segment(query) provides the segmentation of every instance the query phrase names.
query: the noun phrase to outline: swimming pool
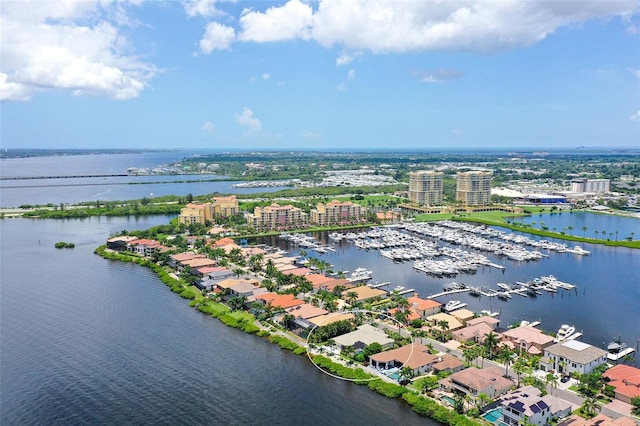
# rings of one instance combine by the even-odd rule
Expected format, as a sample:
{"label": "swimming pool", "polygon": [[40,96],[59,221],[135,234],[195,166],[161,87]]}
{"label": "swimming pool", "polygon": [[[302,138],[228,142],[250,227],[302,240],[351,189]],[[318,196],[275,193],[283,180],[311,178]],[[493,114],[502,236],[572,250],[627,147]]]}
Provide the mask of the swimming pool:
{"label": "swimming pool", "polygon": [[499,420],[501,421],[503,418],[502,412],[502,408],[498,406],[498,408],[493,409],[482,416],[484,418],[488,421],[492,423],[493,423]]}
{"label": "swimming pool", "polygon": [[445,395],[441,397],[441,401],[442,400],[448,403],[449,405],[454,406],[455,404],[455,400],[452,398],[448,396]]}

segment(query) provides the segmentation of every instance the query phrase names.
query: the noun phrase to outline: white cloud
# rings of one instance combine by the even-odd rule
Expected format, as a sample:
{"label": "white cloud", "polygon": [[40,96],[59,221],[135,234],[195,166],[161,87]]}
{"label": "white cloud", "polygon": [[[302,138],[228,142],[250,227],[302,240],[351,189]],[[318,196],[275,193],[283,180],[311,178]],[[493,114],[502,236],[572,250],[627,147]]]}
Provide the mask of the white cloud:
{"label": "white cloud", "polygon": [[348,54],[344,53],[343,52],[336,60],[336,66],[338,67],[349,64],[349,63],[353,61],[354,57]]}
{"label": "white cloud", "polygon": [[638,110],[638,111],[632,114],[629,118],[629,119],[633,121],[640,122],[640,110]]}
{"label": "white cloud", "polygon": [[[2,100],[27,100],[36,90],[57,89],[69,90],[76,95],[106,96],[115,99],[128,99],[138,97],[158,71],[155,66],[129,54],[131,48],[128,41],[120,34],[118,24],[127,21],[123,14],[126,10],[123,5],[96,1],[58,1],[54,2],[38,2],[36,6],[27,2],[0,2],[0,36],[2,40],[0,47],[2,82]],[[116,22],[109,22],[109,17],[115,17]]]}
{"label": "white cloud", "polygon": [[355,79],[355,71],[354,69],[350,69],[347,74],[347,78],[350,80]]}
{"label": "white cloud", "polygon": [[339,91],[347,91],[348,87],[346,83],[342,82],[337,85],[336,88]]}
{"label": "white cloud", "polygon": [[262,75],[262,79],[266,80],[270,79],[271,76],[269,75],[271,74],[265,73],[263,74]]}
{"label": "white cloud", "polygon": [[434,83],[448,81],[461,78],[465,75],[462,71],[452,69],[437,69],[435,70],[421,70],[412,72],[413,75],[419,78],[422,82]]}
{"label": "white cloud", "polygon": [[264,12],[257,12],[250,9],[245,9],[240,18],[240,24],[242,28],[238,38],[243,41],[268,42],[297,39],[308,39],[313,21],[313,9],[308,5],[303,3],[299,0],[291,0],[279,7],[271,7]]}
{"label": "white cloud", "polygon": [[[241,30],[238,39],[243,41],[266,42],[301,39],[311,39],[326,47],[341,46],[347,51],[367,50],[376,53],[436,50],[447,49],[478,52],[494,52],[533,44],[544,39],[560,28],[582,23],[590,20],[618,16],[626,18],[640,9],[638,1],[632,0],[576,2],[572,1],[521,0],[509,0],[445,1],[441,2],[427,1],[406,2],[394,0],[381,0],[373,2],[369,0],[321,0],[312,3],[315,9],[299,0],[291,0],[280,6],[271,7],[264,12],[245,9],[240,19]],[[335,62],[337,66],[346,65],[354,58],[347,53],[342,53]]]}
{"label": "white cloud", "polygon": [[189,17],[203,16],[206,17],[215,17],[224,16],[227,14],[217,7],[217,3],[222,2],[219,0],[186,0],[184,4],[185,11]]}
{"label": "white cloud", "polygon": [[236,122],[245,128],[245,135],[258,134],[262,132],[262,125],[260,120],[254,117],[254,113],[250,108],[244,107],[241,113],[236,113],[235,116]]}
{"label": "white cloud", "polygon": [[635,77],[640,78],[640,69],[631,69],[629,70]]}
{"label": "white cloud", "polygon": [[212,123],[208,121],[202,125],[201,130],[205,131],[206,132],[213,132],[215,129],[215,125]]}
{"label": "white cloud", "polygon": [[205,33],[199,43],[201,50],[206,54],[210,53],[214,50],[228,50],[235,39],[235,30],[231,27],[215,22],[211,22],[206,26]]}

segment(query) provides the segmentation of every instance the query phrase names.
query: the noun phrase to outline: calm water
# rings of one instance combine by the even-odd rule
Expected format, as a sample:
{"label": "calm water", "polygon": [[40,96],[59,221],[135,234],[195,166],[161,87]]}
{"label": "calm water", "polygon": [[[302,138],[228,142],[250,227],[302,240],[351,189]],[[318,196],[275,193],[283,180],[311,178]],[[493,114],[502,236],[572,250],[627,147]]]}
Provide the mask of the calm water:
{"label": "calm water", "polygon": [[[359,424],[436,424],[416,415],[402,402],[387,399],[357,385],[330,378],[319,371],[304,357],[294,355],[262,339],[225,326],[187,306],[187,302],[171,292],[147,269],[134,265],[104,260],[91,252],[113,232],[123,229],[143,229],[169,221],[167,217],[141,218],[94,218],[81,220],[0,219],[0,251],[2,262],[0,276],[1,424],[223,424],[227,425],[298,424],[354,425]],[[56,241],[68,241],[76,243],[75,249],[57,250],[53,246]]]}
{"label": "calm water", "polygon": [[[499,257],[488,255],[492,262],[506,266],[504,271],[489,267],[482,268],[472,275],[459,275],[454,278],[436,278],[412,269],[412,262],[398,263],[379,255],[378,251],[373,250],[367,251],[358,249],[349,241],[342,241],[337,247],[338,251],[319,254],[310,250],[308,255],[325,260],[334,266],[333,271],[349,271],[361,266],[373,271],[373,280],[393,283],[386,289],[391,290],[398,286],[413,289],[423,297],[442,292],[444,284],[454,281],[476,286],[485,286],[496,289],[499,282],[512,283],[552,274],[558,279],[579,286],[574,292],[560,291],[556,294],[545,293],[534,298],[514,295],[512,299],[504,301],[497,298],[477,297],[464,293],[439,297],[438,301],[445,303],[453,298],[468,304],[467,308],[477,312],[485,309],[501,313],[501,326],[505,327],[522,320],[541,321],[541,328],[547,331],[556,331],[564,323],[572,324],[584,334],[582,340],[600,347],[608,343],[615,337],[621,336],[622,340],[635,347],[640,335],[640,250],[604,247],[599,245],[583,244],[584,249],[591,251],[589,257],[565,253],[550,253],[548,258],[534,262],[518,262]],[[287,241],[271,238],[263,242],[297,253],[298,248],[289,246]],[[325,233],[314,235],[326,244],[331,244]]]}
{"label": "calm water", "polygon": [[640,219],[637,218],[617,216],[603,213],[579,212],[535,215],[522,219],[523,222],[532,224],[535,228],[540,229],[542,223],[551,230],[558,232],[564,231],[566,234],[599,239],[623,240],[633,235],[633,239],[640,239]]}
{"label": "calm water", "polygon": [[[274,191],[284,188],[232,188],[233,182],[205,182],[218,177],[214,175],[170,175],[168,176],[141,176],[85,178],[9,180],[0,180],[0,207],[15,207],[26,204],[52,204],[68,203],[73,204],[85,201],[102,201],[125,200],[172,195],[185,196],[190,193],[194,195],[210,194],[215,192],[226,193],[249,193]],[[192,153],[185,151],[135,154],[111,154],[37,157],[0,160],[0,173],[2,177],[36,176],[101,175],[126,173],[128,167],[151,168],[181,160]],[[185,182],[179,183],[167,183],[181,180]]]}

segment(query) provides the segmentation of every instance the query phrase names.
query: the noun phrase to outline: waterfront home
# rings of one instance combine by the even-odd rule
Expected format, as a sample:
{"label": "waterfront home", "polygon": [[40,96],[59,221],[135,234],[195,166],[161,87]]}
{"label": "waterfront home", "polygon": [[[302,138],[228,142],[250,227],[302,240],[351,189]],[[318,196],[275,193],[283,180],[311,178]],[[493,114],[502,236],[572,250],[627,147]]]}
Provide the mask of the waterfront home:
{"label": "waterfront home", "polygon": [[386,333],[381,329],[368,324],[363,324],[353,331],[336,337],[333,339],[336,344],[341,350],[347,347],[351,346],[357,349],[363,349],[367,346],[373,343],[379,343],[384,348],[389,348],[393,346],[394,340],[388,337]]}
{"label": "waterfront home", "polygon": [[137,240],[137,237],[123,235],[125,236],[120,236],[107,239],[107,248],[116,251],[123,251],[127,249],[129,243],[133,242],[133,241]]}
{"label": "waterfront home", "polygon": [[217,266],[217,261],[206,257],[202,258],[195,258],[181,262],[180,269],[188,267],[191,271],[192,270],[203,267],[212,267]]}
{"label": "waterfront home", "polygon": [[620,417],[616,419],[613,419],[603,414],[599,414],[591,419],[586,419],[577,415],[572,415],[556,425],[558,426],[637,426],[635,421],[628,417]]}
{"label": "waterfront home", "polygon": [[515,386],[514,382],[507,378],[503,377],[503,371],[497,367],[491,367],[483,369],[479,369],[471,367],[452,374],[446,378],[440,380],[440,386],[443,390],[464,393],[475,399],[479,394],[483,393],[491,398],[495,398],[505,393]]}
{"label": "waterfront home", "polygon": [[463,324],[456,318],[449,314],[441,312],[430,316],[425,319],[435,327],[439,327],[439,323],[443,321],[447,322],[448,326],[447,331],[454,331],[463,328]]}
{"label": "waterfront home", "polygon": [[292,294],[288,294],[279,295],[275,293],[269,292],[256,296],[256,301],[266,304],[270,304],[274,308],[280,308],[285,309],[304,304],[305,302],[301,300],[294,297]]}
{"label": "waterfront home", "polygon": [[438,360],[438,356],[434,355],[429,352],[429,348],[419,343],[415,343],[375,354],[369,357],[371,365],[379,369],[401,368],[406,367],[410,368],[413,375],[416,376],[429,372],[432,365]]}
{"label": "waterfront home", "polygon": [[192,269],[191,273],[203,279],[210,279],[214,280],[217,279],[219,280],[233,276],[233,271],[227,268],[219,266],[205,266]]}
{"label": "waterfront home", "polygon": [[500,320],[494,317],[488,316],[485,315],[468,320],[466,323],[467,326],[471,326],[476,325],[482,323],[487,324],[494,331],[496,330]]}
{"label": "waterfront home", "polygon": [[542,395],[541,391],[535,387],[529,385],[500,397],[500,404],[502,408],[503,419],[502,421],[508,425],[514,425],[527,424],[541,426],[551,423],[552,419],[558,419],[563,418],[571,414],[572,406],[569,402],[551,395]]}
{"label": "waterfront home", "polygon": [[475,313],[467,309],[458,309],[456,310],[448,313],[452,316],[459,320],[462,324],[466,326],[467,322],[468,321],[474,318]]}
{"label": "waterfront home", "polygon": [[382,297],[387,295],[386,291],[379,289],[372,288],[365,285],[364,286],[360,286],[349,289],[348,292],[354,292],[357,296],[355,300],[357,302],[361,302],[376,298],[377,297]]}
{"label": "waterfront home", "polygon": [[182,262],[190,260],[197,258],[207,258],[207,256],[203,254],[197,254],[190,252],[179,253],[170,255],[167,263],[171,268],[176,268],[182,264]]}
{"label": "waterfront home", "polygon": [[216,283],[216,289],[222,294],[226,295],[231,293],[231,288],[239,284],[244,282],[256,287],[258,286],[258,281],[254,279],[249,280],[243,279],[239,279],[227,278]]}
{"label": "waterfront home", "polygon": [[342,321],[350,321],[354,319],[355,315],[349,312],[341,312],[337,313],[331,313],[311,318],[307,320],[318,327],[325,326],[329,325],[335,322]]}
{"label": "waterfront home", "polygon": [[132,241],[127,244],[127,249],[132,252],[139,254],[146,257],[151,255],[156,252],[164,252],[170,250],[170,248],[164,246],[158,241],[150,239],[137,239]]}
{"label": "waterfront home", "polygon": [[282,316],[287,315],[292,315],[294,318],[293,323],[301,329],[306,330],[314,327],[317,325],[310,321],[311,319],[328,314],[326,310],[307,303],[301,304],[287,308]]}
{"label": "waterfront home", "polygon": [[585,374],[590,373],[593,369],[607,361],[607,351],[577,340],[568,340],[549,346],[544,349],[544,355],[540,362],[540,369],[544,371],[555,371],[567,375],[575,372],[581,374]]}
{"label": "waterfront home", "polygon": [[615,398],[626,403],[631,404],[631,399],[635,397],[640,397],[640,369],[626,365],[620,364],[611,368],[603,373],[603,378],[609,382],[607,383],[615,388]]}
{"label": "waterfront home", "polygon": [[437,374],[441,372],[454,373],[463,370],[465,367],[464,363],[458,358],[454,356],[448,354],[438,355],[438,358],[434,364],[432,364],[432,369],[434,374]]}
{"label": "waterfront home", "polygon": [[429,316],[434,315],[442,311],[442,304],[434,300],[428,299],[423,299],[417,296],[412,296],[407,298],[408,302],[412,309],[419,313],[422,319],[425,319]]}
{"label": "waterfront home", "polygon": [[486,336],[495,330],[489,325],[483,322],[479,322],[481,323],[474,324],[455,331],[452,333],[453,339],[454,339],[462,343],[483,343]]}
{"label": "waterfront home", "polygon": [[541,355],[546,348],[553,344],[554,338],[551,336],[545,334],[540,330],[534,327],[527,325],[522,326],[507,330],[501,333],[505,342],[510,342],[511,345],[507,344],[508,347],[514,346],[511,349],[518,349],[523,352],[526,352],[532,355]]}

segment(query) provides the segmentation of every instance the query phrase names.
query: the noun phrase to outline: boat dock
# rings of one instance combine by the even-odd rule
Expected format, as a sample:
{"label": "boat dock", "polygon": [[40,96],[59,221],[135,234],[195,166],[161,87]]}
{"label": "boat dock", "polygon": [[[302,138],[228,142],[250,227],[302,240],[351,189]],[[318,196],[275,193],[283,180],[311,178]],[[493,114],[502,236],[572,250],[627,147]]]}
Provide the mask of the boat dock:
{"label": "boat dock", "polygon": [[471,290],[468,288],[465,288],[461,289],[457,289],[446,291],[428,296],[427,295],[427,299],[432,299],[443,296],[458,293],[468,292]]}

